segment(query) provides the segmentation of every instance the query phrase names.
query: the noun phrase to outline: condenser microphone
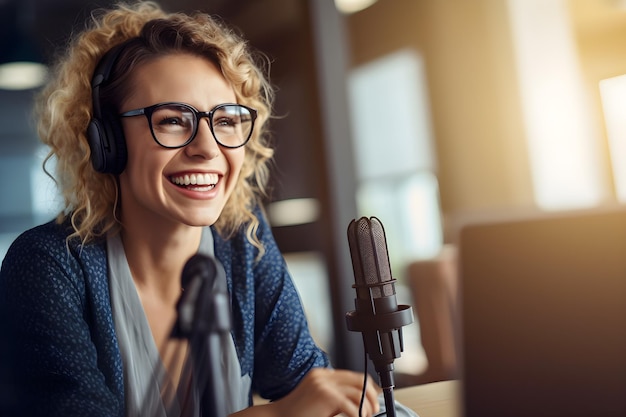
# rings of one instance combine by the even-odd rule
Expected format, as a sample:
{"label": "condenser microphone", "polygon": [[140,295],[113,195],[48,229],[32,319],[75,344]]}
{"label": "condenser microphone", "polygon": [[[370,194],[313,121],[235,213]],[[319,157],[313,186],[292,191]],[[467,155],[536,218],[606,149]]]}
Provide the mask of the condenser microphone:
{"label": "condenser microphone", "polygon": [[362,332],[365,350],[378,374],[385,398],[385,404],[388,417],[396,415],[393,398],[393,361],[400,356],[403,349],[402,327],[413,322],[412,307],[405,305],[398,305],[395,290],[395,280],[392,276],[384,228],[379,219],[362,217],[357,220],[352,220],[348,227],[348,239],[355,279],[356,298],[355,303],[356,310],[346,313],[347,330]]}
{"label": "condenser microphone", "polygon": [[189,259],[183,269],[181,280],[183,290],[177,305],[178,318],[173,329],[172,337],[185,338],[189,339],[192,365],[192,377],[195,399],[196,397],[200,417],[226,417],[226,410],[224,386],[221,363],[223,337],[229,337],[231,326],[231,311],[224,270],[220,262],[210,256],[196,254]]}

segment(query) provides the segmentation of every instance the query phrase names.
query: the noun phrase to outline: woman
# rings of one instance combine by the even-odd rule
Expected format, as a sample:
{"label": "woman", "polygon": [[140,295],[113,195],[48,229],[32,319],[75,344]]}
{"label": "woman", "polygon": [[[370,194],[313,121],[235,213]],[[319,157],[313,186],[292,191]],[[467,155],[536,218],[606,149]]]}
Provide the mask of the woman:
{"label": "woman", "polygon": [[[313,342],[296,292],[261,209],[272,151],[267,145],[266,124],[271,112],[272,89],[245,42],[219,22],[206,15],[167,14],[152,2],[120,5],[98,17],[74,39],[38,100],[39,134],[56,161],[56,179],[65,199],[65,210],[52,222],[27,231],[14,242],[3,262],[0,278],[1,325],[7,351],[2,366],[4,414],[106,416],[197,415],[197,402],[193,396],[194,369],[188,372],[186,340],[171,337],[178,316],[176,305],[181,296],[181,274],[188,259],[197,253],[212,255],[224,266],[232,311],[232,331],[222,350],[227,412],[243,416],[329,416],[341,413],[357,417],[363,382],[360,374],[330,368],[328,358]],[[363,409],[365,416],[378,411],[377,391],[368,383]],[[250,407],[253,391],[270,400],[269,404]]]}

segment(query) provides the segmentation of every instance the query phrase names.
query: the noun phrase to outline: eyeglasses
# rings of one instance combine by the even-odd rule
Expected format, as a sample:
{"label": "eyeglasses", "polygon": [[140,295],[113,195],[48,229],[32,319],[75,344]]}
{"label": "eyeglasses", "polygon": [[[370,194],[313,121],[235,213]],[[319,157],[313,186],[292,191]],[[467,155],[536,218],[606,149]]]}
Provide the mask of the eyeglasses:
{"label": "eyeglasses", "polygon": [[148,120],[149,126],[153,137],[158,144],[166,148],[181,148],[192,142],[196,136],[200,119],[206,117],[209,121],[209,126],[213,136],[219,145],[228,148],[237,148],[246,144],[251,136],[257,115],[257,110],[238,104],[221,104],[206,112],[200,112],[189,104],[174,102],[160,103],[140,109],[131,110],[120,114],[119,117],[132,117],[144,114]]}

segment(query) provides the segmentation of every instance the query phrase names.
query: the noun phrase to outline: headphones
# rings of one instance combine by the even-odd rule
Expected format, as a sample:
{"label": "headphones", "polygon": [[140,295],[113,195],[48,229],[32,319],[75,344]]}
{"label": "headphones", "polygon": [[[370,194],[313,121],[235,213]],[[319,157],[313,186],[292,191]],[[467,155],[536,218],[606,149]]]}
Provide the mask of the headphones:
{"label": "headphones", "polygon": [[97,65],[91,82],[93,109],[93,116],[89,123],[86,134],[91,154],[91,162],[96,172],[118,175],[124,170],[127,160],[127,153],[126,144],[120,120],[114,109],[104,107],[100,100],[100,87],[108,82],[113,68],[126,43],[122,43],[114,47],[103,56]]}

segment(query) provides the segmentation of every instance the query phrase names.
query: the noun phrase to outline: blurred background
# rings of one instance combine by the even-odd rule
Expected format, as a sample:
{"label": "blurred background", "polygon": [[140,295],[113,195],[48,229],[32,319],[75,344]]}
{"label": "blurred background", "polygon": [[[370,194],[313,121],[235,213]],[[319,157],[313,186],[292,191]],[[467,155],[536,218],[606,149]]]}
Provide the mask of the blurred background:
{"label": "blurred background", "polygon": [[[431,324],[450,312],[431,308],[431,317],[416,295],[417,280],[425,274],[449,275],[459,229],[468,222],[488,220],[519,213],[573,210],[620,204],[626,200],[626,38],[626,0],[370,0],[359,6],[331,0],[160,0],[166,11],[199,10],[220,15],[243,32],[252,45],[271,59],[271,80],[277,88],[276,114],[282,116],[271,123],[277,152],[272,196],[268,211],[274,232],[298,286],[317,341],[330,352],[336,367],[362,369],[361,335],[346,332],[344,314],[354,308],[353,274],[345,231],[351,219],[376,215],[384,225],[400,302],[414,304],[417,322],[405,328],[405,351],[395,368],[414,383],[455,377],[455,367],[428,343],[434,337],[425,335]],[[18,69],[19,80],[5,81],[9,69],[0,65],[0,259],[19,232],[54,217],[60,206],[53,183],[40,168],[46,150],[39,144],[30,113],[33,97],[40,87],[24,76],[42,74],[73,33],[81,29],[92,10],[113,3],[103,0],[0,0],[1,64],[22,61],[43,64],[43,69]],[[436,361],[443,371],[433,376]]]}

